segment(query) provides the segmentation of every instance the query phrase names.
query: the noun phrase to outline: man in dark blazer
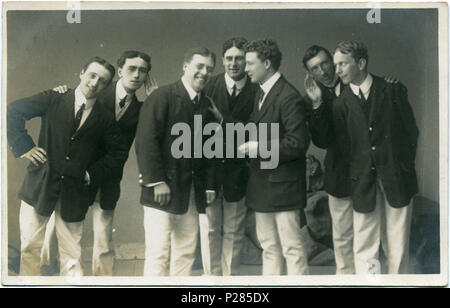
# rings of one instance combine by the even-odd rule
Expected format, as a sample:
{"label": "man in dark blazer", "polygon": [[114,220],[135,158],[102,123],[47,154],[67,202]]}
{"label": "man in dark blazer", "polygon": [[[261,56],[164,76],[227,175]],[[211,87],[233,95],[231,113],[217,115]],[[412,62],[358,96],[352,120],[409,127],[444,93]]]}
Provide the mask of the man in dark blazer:
{"label": "man in dark blazer", "polygon": [[[144,84],[147,96],[154,90],[155,85],[149,75],[151,68],[151,57],[145,53],[131,50],[123,53],[117,61],[119,80],[111,84],[99,94],[97,101],[112,113],[119,127],[123,143],[128,153],[134,141],[140,109],[142,105],[135,93]],[[123,174],[123,167],[114,171],[113,175],[97,186],[91,186],[91,207],[93,218],[93,239],[92,274],[97,276],[102,275],[112,276],[113,274],[115,252],[112,240],[112,235],[114,211],[120,196],[120,184]],[[66,85],[55,89],[64,94],[67,90]],[[102,145],[103,150],[98,153],[102,156],[106,151],[106,145]],[[49,249],[51,244],[44,243],[44,248]],[[43,252],[43,256],[50,255],[50,252]],[[52,264],[51,259],[47,263]]]}
{"label": "man in dark blazer", "polygon": [[266,144],[279,154],[279,165],[272,169],[266,169],[262,168],[264,161],[259,156],[250,160],[249,178],[246,199],[246,204],[255,211],[257,235],[263,249],[263,275],[281,275],[286,260],[287,275],[299,275],[309,273],[307,256],[300,234],[300,209],[306,207],[306,185],[305,154],[309,144],[309,135],[307,131],[305,105],[300,94],[278,71],[281,61],[281,53],[275,41],[271,40],[252,41],[246,45],[246,71],[252,82],[260,84],[250,121],[262,128],[265,123],[272,132],[271,126],[279,126],[279,135],[267,133],[267,138],[248,142],[244,146],[245,152],[251,153],[253,147],[259,146]]}
{"label": "man in dark blazer", "polygon": [[[98,185],[113,175],[112,171],[122,167],[127,157],[127,152],[121,140],[118,128],[112,115],[100,104],[96,103],[97,96],[111,81],[115,73],[114,68],[105,60],[95,57],[81,70],[79,87],[62,95],[52,91],[48,91],[10,103],[7,108],[7,127],[8,141],[15,157],[25,157],[31,161],[23,184],[18,196],[22,200],[20,213],[21,247],[20,275],[40,275],[40,252],[44,238],[46,224],[51,214],[55,211],[55,222],[60,258],[60,275],[82,275],[81,264],[81,248],[80,243],[84,218],[89,206],[89,187]],[[37,147],[25,129],[25,121],[35,117],[41,117],[42,121],[38,145]],[[104,144],[107,151],[103,151],[99,144]]]}
{"label": "man in dark blazer", "polygon": [[333,244],[336,267],[336,274],[355,274],[353,255],[353,208],[350,196],[350,181],[348,175],[348,165],[338,150],[333,126],[332,109],[332,103],[341,92],[344,86],[335,72],[332,56],[328,50],[321,46],[313,45],[304,53],[303,63],[308,72],[305,82],[306,99],[310,108],[308,120],[312,142],[318,147],[327,150],[324,161],[325,172],[324,179],[324,189],[328,194],[328,198],[333,230]]}
{"label": "man in dark blazer", "polygon": [[[237,275],[239,271],[241,250],[244,242],[245,234],[245,221],[247,210],[245,203],[245,195],[248,177],[248,169],[245,158],[237,159],[237,152],[233,158],[217,159],[218,197],[215,202],[206,208],[206,213],[199,216],[202,258],[204,275]],[[227,150],[225,127],[227,123],[241,123],[246,124],[253,109],[253,104],[257,88],[255,84],[251,83],[245,72],[245,55],[244,46],[248,41],[244,38],[235,37],[224,42],[222,50],[223,62],[225,73],[212,77],[205,89],[205,94],[212,99],[223,117],[222,125],[224,134],[223,148]],[[237,138],[235,142],[227,147],[237,149]]]}
{"label": "man in dark blazer", "polygon": [[[145,83],[147,95],[152,91],[149,73],[151,69],[151,59],[149,55],[145,53],[137,51],[125,51],[117,61],[119,80],[114,83],[99,95],[99,102],[113,113],[120,129],[121,136],[128,153],[132,145],[135,138],[140,109],[143,103],[137,99],[135,92]],[[93,248],[92,271],[93,275],[105,275],[112,276],[113,272],[114,258],[114,249],[112,239],[112,231],[114,210],[120,195],[120,184],[123,174],[123,168],[116,170],[113,176],[100,184],[99,189],[93,188],[92,198],[98,193],[96,201],[92,206],[94,231],[94,243]]]}
{"label": "man in dark blazer", "polygon": [[349,174],[351,182],[351,194],[354,210],[354,253],[356,274],[369,274],[379,259],[379,248],[381,244],[387,258],[389,274],[408,273],[409,240],[412,206],[412,198],[418,191],[415,163],[418,135],[418,131],[412,109],[408,101],[407,90],[401,83],[389,84],[381,78],[368,73],[368,54],[366,46],[361,41],[343,41],[338,44],[334,56],[336,71],[343,83],[350,84],[336,100],[332,107],[338,144],[349,163]]}
{"label": "man in dark blazer", "polygon": [[[199,227],[198,223],[199,213],[204,213],[206,205],[215,199],[215,183],[214,168],[208,166],[210,160],[205,159],[198,151],[197,141],[202,137],[200,130],[203,125],[193,124],[201,117],[201,124],[212,122],[217,110],[203,92],[204,87],[211,76],[215,66],[215,55],[206,48],[192,48],[185,55],[181,80],[158,89],[149,96],[142,106],[136,136],[136,152],[142,188],[141,203],[144,207],[144,221],[146,252],[146,258],[144,268],[144,276],[179,275],[186,276],[190,275],[194,261]],[[178,143],[183,139],[183,145]]]}
{"label": "man in dark blazer", "polygon": [[[328,194],[329,207],[332,218],[333,242],[336,267],[336,274],[354,274],[353,235],[353,207],[350,195],[350,180],[348,174],[348,166],[347,162],[338,149],[333,123],[332,110],[333,102],[346,86],[341,81],[335,71],[332,54],[322,46],[312,45],[305,53],[303,57],[303,63],[308,72],[305,81],[306,100],[309,111],[308,123],[312,141],[317,147],[327,150],[324,162],[325,169],[324,184],[324,189]],[[386,82],[393,83],[397,82],[397,78],[390,76],[385,76]]]}

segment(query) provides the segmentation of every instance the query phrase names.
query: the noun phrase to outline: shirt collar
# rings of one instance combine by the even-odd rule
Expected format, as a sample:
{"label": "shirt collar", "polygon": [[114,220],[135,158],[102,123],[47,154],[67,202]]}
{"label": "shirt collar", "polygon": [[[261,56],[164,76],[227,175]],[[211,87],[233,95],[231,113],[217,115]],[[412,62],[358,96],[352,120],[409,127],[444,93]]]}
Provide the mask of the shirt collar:
{"label": "shirt collar", "polygon": [[198,95],[200,95],[200,93],[198,93],[191,87],[187,81],[184,76],[181,79],[182,82],[184,86],[188,93],[191,100],[195,100],[193,99]]}
{"label": "shirt collar", "polygon": [[245,76],[240,80],[236,81],[231,78],[226,72],[225,75],[225,79],[226,85],[228,89],[232,89],[234,85],[236,85],[236,89],[239,90],[241,90],[245,85],[247,81],[247,75],[243,75]]}
{"label": "shirt collar", "polygon": [[118,96],[119,100],[119,101],[123,99],[128,94],[124,88],[122,84],[122,79],[121,79],[117,82],[116,87],[116,95]]}
{"label": "shirt collar", "polygon": [[269,78],[264,84],[260,84],[261,89],[263,90],[265,94],[267,94],[275,84],[281,76],[281,74],[277,71],[274,75]]}
{"label": "shirt collar", "polygon": [[80,109],[78,108],[83,104],[85,104],[85,110],[92,108],[96,100],[96,98],[88,99],[87,100],[81,90],[79,85],[75,90],[75,105],[76,109]]}
{"label": "shirt collar", "polygon": [[368,95],[370,91],[371,86],[373,82],[373,78],[370,73],[369,73],[361,85],[358,86],[351,83],[350,82],[350,87],[353,93],[357,96],[359,95],[359,89],[361,89],[361,90],[367,100]]}

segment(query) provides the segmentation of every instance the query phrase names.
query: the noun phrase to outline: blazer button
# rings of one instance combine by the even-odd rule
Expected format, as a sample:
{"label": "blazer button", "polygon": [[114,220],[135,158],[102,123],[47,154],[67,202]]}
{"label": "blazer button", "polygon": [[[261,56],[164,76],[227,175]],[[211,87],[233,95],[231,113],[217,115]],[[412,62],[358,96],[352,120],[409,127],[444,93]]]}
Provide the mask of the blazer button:
{"label": "blazer button", "polygon": [[369,127],[369,131],[372,131],[374,129],[371,127]]}
{"label": "blazer button", "polygon": [[65,179],[64,178],[63,174],[61,177],[61,180]]}
{"label": "blazer button", "polygon": [[375,166],[372,166],[371,169],[373,171],[377,170],[376,169]]}
{"label": "blazer button", "polygon": [[373,151],[377,150],[376,149],[375,145],[374,147],[373,145],[371,149],[373,150],[371,151]]}
{"label": "blazer button", "polygon": [[68,156],[67,155],[65,159],[67,160],[70,160],[70,157]]}
{"label": "blazer button", "polygon": [[73,137],[71,137],[71,141],[74,141],[76,139]]}

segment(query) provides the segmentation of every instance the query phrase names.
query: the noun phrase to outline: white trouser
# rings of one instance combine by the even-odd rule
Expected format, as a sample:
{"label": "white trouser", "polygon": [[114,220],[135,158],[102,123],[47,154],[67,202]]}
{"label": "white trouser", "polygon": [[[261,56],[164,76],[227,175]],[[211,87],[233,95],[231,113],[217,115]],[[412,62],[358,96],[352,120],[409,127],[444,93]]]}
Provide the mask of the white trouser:
{"label": "white trouser", "polygon": [[41,250],[41,258],[40,262],[41,268],[41,272],[46,267],[50,267],[56,265],[58,261],[58,243],[56,234],[55,221],[55,213],[53,212],[48,221],[45,232],[45,236],[42,249]]}
{"label": "white trouser", "polygon": [[228,202],[221,196],[212,204],[206,208],[206,214],[199,214],[200,231],[201,251],[204,275],[222,275],[226,276],[233,275],[237,275],[239,272],[241,252],[243,246],[245,235],[245,220],[247,209],[244,198],[237,202]]}
{"label": "white trouser", "polygon": [[92,267],[92,274],[96,276],[112,276],[113,274],[114,262],[115,254],[112,236],[114,210],[103,210],[98,202],[96,202],[91,206],[93,218],[93,233],[94,237],[93,244]]}
{"label": "white trouser", "polygon": [[341,198],[337,198],[329,194],[328,193],[329,201],[329,207],[332,220],[332,227],[333,239],[334,253],[336,265],[336,275],[345,274],[355,274],[355,269],[353,247],[353,205],[351,197]]}
{"label": "white trouser", "polygon": [[[99,276],[112,276],[113,274],[115,253],[112,238],[112,233],[114,210],[103,210],[98,202],[95,202],[91,207],[93,219],[93,233],[94,237],[93,244],[92,267],[92,275]],[[41,254],[41,267],[49,266],[56,263],[58,252],[58,246],[55,229],[55,223],[54,212],[47,224],[47,228],[45,232],[45,237]]]}
{"label": "white trouser", "polygon": [[[21,256],[20,275],[25,276],[33,276],[40,275],[40,257],[45,235],[46,226],[49,218],[39,215],[32,206],[23,201],[21,203],[19,222],[21,235]],[[60,260],[60,276],[82,276],[81,259],[81,240],[84,221],[72,223],[64,222],[60,215],[60,210],[61,204],[59,199],[55,209],[55,223],[56,235],[58,239],[58,245]]]}
{"label": "white trouser", "polygon": [[199,214],[196,208],[195,201],[194,191],[191,187],[189,206],[188,212],[181,215],[172,214],[164,211],[149,207],[144,206],[145,253],[144,276],[190,276],[192,273],[192,267],[194,263],[199,227],[198,218]]}
{"label": "white trouser", "polygon": [[388,264],[388,274],[404,274],[408,273],[409,250],[409,243],[412,209],[411,200],[409,205],[401,208],[393,208],[388,202],[381,182],[377,179],[376,205],[375,210],[369,213],[359,213],[354,210],[354,244],[355,266],[357,274],[366,274],[373,273],[374,266],[379,265],[379,253],[380,243],[387,258]]}
{"label": "white trouser", "polygon": [[303,275],[309,273],[308,260],[307,253],[303,244],[300,232],[300,210],[267,213],[255,212],[257,235],[263,250],[263,267],[262,269],[263,275],[282,275],[285,260],[288,275]]}

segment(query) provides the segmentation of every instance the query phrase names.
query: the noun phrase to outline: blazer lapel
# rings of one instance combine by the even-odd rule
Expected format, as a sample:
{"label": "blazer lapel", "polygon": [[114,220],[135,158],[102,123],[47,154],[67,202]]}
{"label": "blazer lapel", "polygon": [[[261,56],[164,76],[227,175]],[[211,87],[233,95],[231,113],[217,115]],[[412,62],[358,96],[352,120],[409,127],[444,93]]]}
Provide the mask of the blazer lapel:
{"label": "blazer lapel", "polygon": [[284,81],[283,77],[284,76],[280,77],[266,96],[266,97],[260,110],[258,105],[259,95],[256,96],[255,101],[255,106],[256,112],[254,120],[257,122],[262,118],[269,109],[269,108],[277,98],[279,95],[284,85]]}
{"label": "blazer lapel", "polygon": [[97,122],[97,120],[101,111],[100,106],[98,101],[96,101],[93,106],[91,112],[81,127],[75,132],[74,136],[80,136],[86,131],[93,127]]}
{"label": "blazer lapel", "polygon": [[384,88],[386,87],[386,83],[380,78],[375,76],[373,76],[373,83],[370,92],[369,96],[373,95],[372,105],[371,107],[369,119],[369,123],[372,123],[377,117],[378,116],[383,104],[384,100]]}
{"label": "blazer lapel", "polygon": [[219,99],[218,102],[213,102],[217,104],[221,104],[221,106],[216,106],[220,109],[218,110],[223,110],[224,114],[229,114],[233,111],[230,110],[228,91],[225,80],[225,74],[223,74],[218,84],[217,91],[219,91],[218,94],[222,96],[222,99]]}
{"label": "blazer lapel", "polygon": [[135,118],[137,113],[138,113],[139,107],[139,103],[135,95],[134,94],[131,102],[129,106],[118,122],[121,123],[125,123]]}
{"label": "blazer lapel", "polygon": [[348,86],[341,95],[343,95],[350,111],[358,118],[358,122],[362,125],[368,126],[367,125],[367,120],[361,105],[361,103],[357,96],[355,96],[350,86]]}
{"label": "blazer lapel", "polygon": [[61,128],[62,132],[69,136],[71,136],[75,118],[75,99],[74,90],[72,89],[62,96],[61,113],[63,117],[63,120],[61,124],[62,126]]}
{"label": "blazer lapel", "polygon": [[185,120],[187,124],[193,125],[193,119],[192,115],[194,111],[193,110],[193,104],[186,89],[185,88],[181,80],[179,80],[175,85],[175,90],[176,102],[175,110],[180,110],[183,112],[184,122]]}
{"label": "blazer lapel", "polygon": [[243,105],[249,100],[247,98],[252,94],[251,87],[251,82],[249,77],[247,77],[247,81],[245,85],[242,90],[237,97],[237,103],[235,103],[233,110],[231,110],[232,115],[235,116],[241,114],[241,111],[247,107],[247,106]]}
{"label": "blazer lapel", "polygon": [[116,89],[117,81],[113,83],[99,95],[98,99],[97,100],[103,104],[106,108],[115,114],[116,93]]}

